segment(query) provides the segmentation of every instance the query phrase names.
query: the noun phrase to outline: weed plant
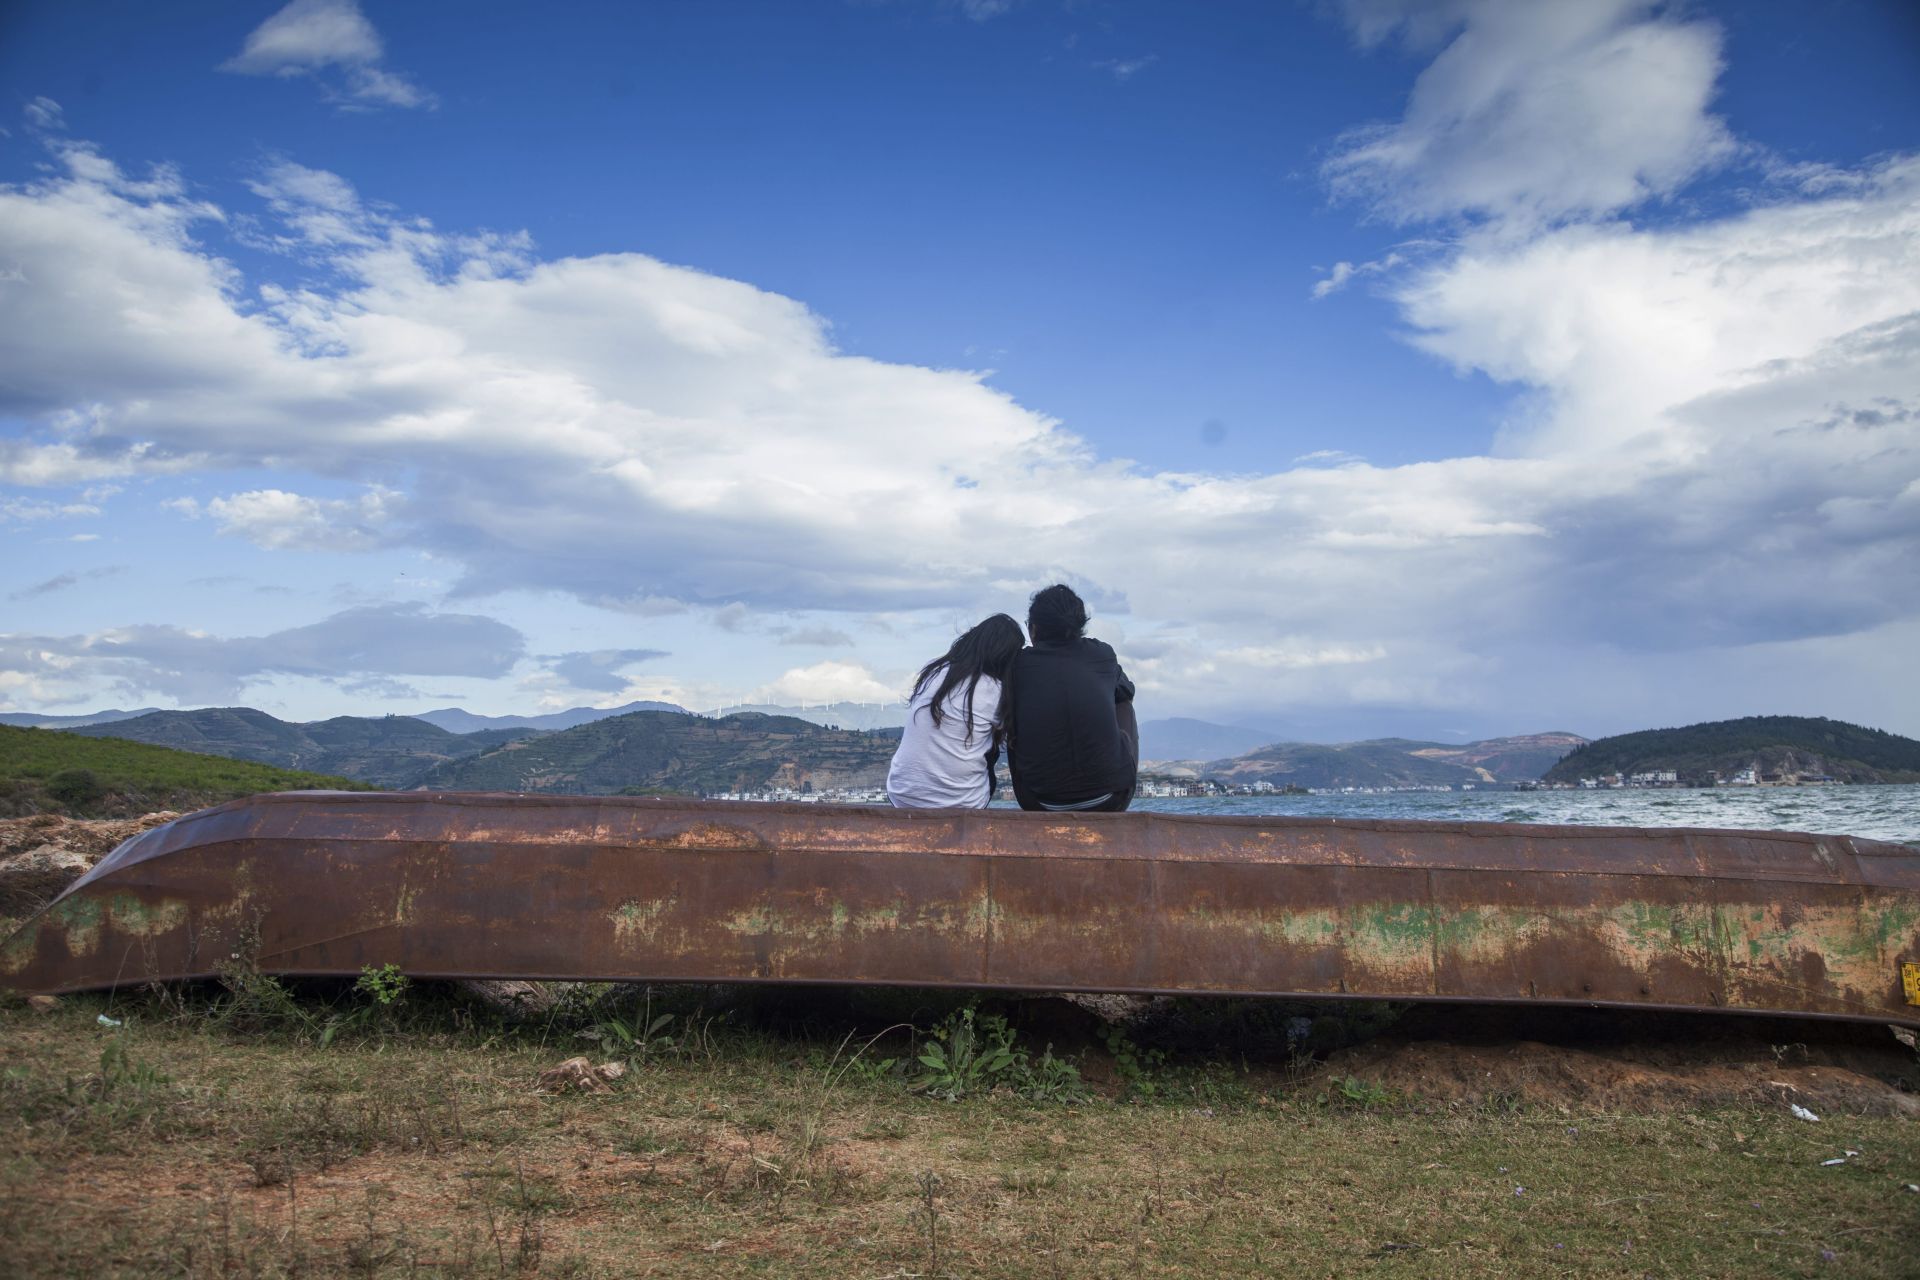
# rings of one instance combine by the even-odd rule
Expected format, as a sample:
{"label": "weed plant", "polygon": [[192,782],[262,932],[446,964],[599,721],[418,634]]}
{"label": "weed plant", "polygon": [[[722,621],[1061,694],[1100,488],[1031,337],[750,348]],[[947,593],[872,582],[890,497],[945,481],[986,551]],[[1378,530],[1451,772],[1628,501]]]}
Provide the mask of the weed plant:
{"label": "weed plant", "polygon": [[1003,1015],[980,1013],[972,1003],[959,1009],[931,1030],[907,1075],[915,1090],[953,1102],[972,1094],[1003,1088],[1032,1102],[1056,1103],[1082,1101],[1087,1096],[1076,1065],[1054,1056],[1049,1043],[1037,1058],[1018,1042],[1014,1029]]}

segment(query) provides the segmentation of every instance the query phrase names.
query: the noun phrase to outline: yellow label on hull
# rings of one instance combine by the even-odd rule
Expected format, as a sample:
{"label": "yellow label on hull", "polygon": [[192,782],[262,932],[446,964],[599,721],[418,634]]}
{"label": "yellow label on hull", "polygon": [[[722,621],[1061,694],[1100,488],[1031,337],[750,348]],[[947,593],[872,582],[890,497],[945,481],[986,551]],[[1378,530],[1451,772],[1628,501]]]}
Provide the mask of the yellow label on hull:
{"label": "yellow label on hull", "polygon": [[1905,1001],[1911,1005],[1920,1006],[1920,964],[1912,963],[1902,963],[1902,982]]}

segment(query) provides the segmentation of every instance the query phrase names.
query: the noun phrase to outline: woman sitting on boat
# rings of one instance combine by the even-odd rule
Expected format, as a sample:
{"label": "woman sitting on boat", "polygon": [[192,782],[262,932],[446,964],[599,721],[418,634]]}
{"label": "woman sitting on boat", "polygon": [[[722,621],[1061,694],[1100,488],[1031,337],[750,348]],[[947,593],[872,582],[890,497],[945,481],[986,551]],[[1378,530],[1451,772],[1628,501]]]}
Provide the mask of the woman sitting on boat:
{"label": "woman sitting on boat", "polygon": [[886,789],[894,806],[914,808],[964,807],[985,808],[994,794],[994,770],[1003,736],[1002,687],[1013,660],[1025,643],[1020,625],[1006,614],[995,614],[957,638],[945,655],[930,662],[918,673],[902,738],[890,767]]}

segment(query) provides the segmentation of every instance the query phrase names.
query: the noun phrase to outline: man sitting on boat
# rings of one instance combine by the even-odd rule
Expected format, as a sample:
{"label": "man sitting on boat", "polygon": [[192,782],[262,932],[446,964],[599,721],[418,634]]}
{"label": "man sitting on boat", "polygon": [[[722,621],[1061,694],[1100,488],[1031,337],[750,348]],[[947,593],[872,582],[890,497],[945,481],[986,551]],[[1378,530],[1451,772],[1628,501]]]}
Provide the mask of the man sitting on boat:
{"label": "man sitting on boat", "polygon": [[1083,600],[1068,586],[1058,583],[1035,594],[1030,601],[1027,630],[1032,645],[1016,655],[1005,701],[1009,764],[1015,796],[1024,810],[1121,812],[1131,803],[1136,785],[1139,734],[1133,701],[1135,690],[1109,645],[1084,635],[1088,617]]}

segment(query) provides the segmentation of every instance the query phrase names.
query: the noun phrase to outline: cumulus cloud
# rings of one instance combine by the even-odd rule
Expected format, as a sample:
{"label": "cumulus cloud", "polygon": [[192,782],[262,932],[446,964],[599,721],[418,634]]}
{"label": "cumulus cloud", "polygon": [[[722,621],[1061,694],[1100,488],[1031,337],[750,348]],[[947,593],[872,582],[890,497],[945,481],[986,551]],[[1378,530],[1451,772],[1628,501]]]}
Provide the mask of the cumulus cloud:
{"label": "cumulus cloud", "polygon": [[[370,550],[380,546],[401,496],[395,491],[376,486],[352,499],[317,499],[274,489],[249,491],[210,500],[204,507],[205,514],[219,522],[221,534],[238,536],[266,549]],[[195,516],[202,510],[189,498],[175,508]]]}
{"label": "cumulus cloud", "polygon": [[346,107],[365,109],[382,106],[433,107],[436,98],[403,75],[381,67],[385,52],[380,37],[354,0],[293,0],[248,34],[240,52],[219,67],[225,71],[244,75],[314,78],[331,98]]}
{"label": "cumulus cloud", "polygon": [[105,684],[129,695],[156,693],[186,703],[213,703],[237,697],[249,681],[277,674],[317,678],[359,693],[411,690],[393,677],[406,675],[492,677],[506,675],[526,651],[519,631],[484,616],[430,611],[420,605],[385,605],[344,610],[315,623],[254,637],[223,637],[175,626],[135,625],[84,636],[0,635],[0,670],[12,677],[0,683],[0,697],[40,704],[67,702]]}
{"label": "cumulus cloud", "polygon": [[864,665],[851,662],[828,660],[807,666],[789,669],[769,685],[765,691],[769,702],[782,705],[800,705],[842,702],[886,702],[898,700],[903,693],[880,679]]}
{"label": "cumulus cloud", "polygon": [[[1080,438],[966,371],[890,364],[837,351],[824,320],[794,299],[636,254],[543,259],[523,237],[462,235],[372,207],[343,177],[276,160],[259,177],[257,223],[125,176],[91,150],[64,149],[61,173],[1,193],[0,306],[0,407],[24,426],[0,446],[0,477],[22,486],[198,469],[269,476],[192,507],[234,535],[277,548],[424,550],[456,570],[455,598],[523,588],[641,614],[698,608],[720,626],[772,634],[776,614],[996,612],[1048,581],[1068,579],[1152,653],[1128,665],[1145,691],[1199,706],[1322,699],[1452,706],[1593,640],[1633,653],[1776,643],[1895,627],[1920,601],[1914,496],[1919,475],[1920,162],[1901,157],[1729,217],[1662,229],[1572,215],[1616,199],[1573,195],[1549,165],[1534,196],[1450,197],[1446,208],[1513,215],[1390,277],[1415,341],[1439,358],[1526,391],[1525,408],[1487,454],[1384,467],[1319,451],[1271,474],[1156,473],[1102,458]],[[834,661],[790,670],[778,682],[787,701],[878,700],[901,692],[862,665]],[[215,237],[246,224],[245,234],[316,265],[299,290],[253,286],[217,252]],[[1643,6],[1615,5],[1579,39],[1546,39],[1545,50],[1599,48],[1636,23],[1656,45],[1686,26]],[[1426,169],[1374,170],[1426,209]],[[1490,17],[1459,6],[1446,56]],[[1533,135],[1505,134],[1523,159]]]}
{"label": "cumulus cloud", "polygon": [[1344,8],[1362,44],[1378,43],[1398,31],[1418,45],[1450,35],[1452,39],[1417,79],[1400,121],[1354,129],[1324,167],[1335,194],[1367,202],[1397,222],[1453,215],[1536,222],[1606,213],[1673,192],[1702,169],[1725,159],[1736,149],[1727,128],[1708,109],[1721,65],[1721,32],[1708,21],[1677,16],[1656,0],[1589,0],[1576,4],[1532,4],[1498,0],[1347,0]]}

